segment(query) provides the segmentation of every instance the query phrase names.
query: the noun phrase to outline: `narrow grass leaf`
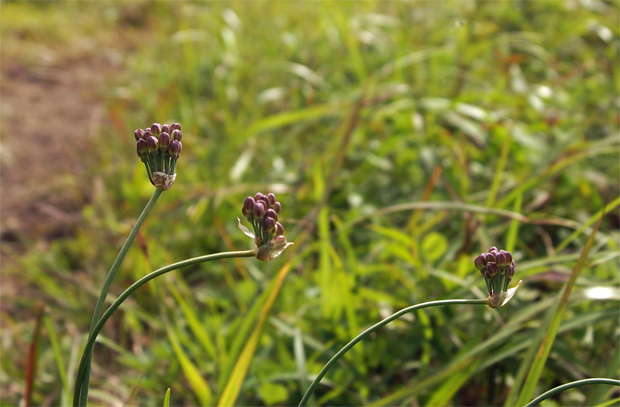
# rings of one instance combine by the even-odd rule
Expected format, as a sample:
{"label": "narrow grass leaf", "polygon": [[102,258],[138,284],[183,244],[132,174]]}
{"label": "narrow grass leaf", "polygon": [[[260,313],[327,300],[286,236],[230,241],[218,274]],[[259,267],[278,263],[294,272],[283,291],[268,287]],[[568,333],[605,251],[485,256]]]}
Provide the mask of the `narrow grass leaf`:
{"label": "narrow grass leaf", "polygon": [[217,406],[234,406],[237,399],[246,375],[255,352],[265,323],[287,275],[290,269],[290,263],[287,263],[280,271],[270,291],[267,300],[263,306],[256,325],[250,337],[247,341],[236,363]]}
{"label": "narrow grass leaf", "polygon": [[[517,237],[519,226],[519,222],[515,219],[511,219],[506,242],[506,250],[510,252],[514,251],[516,245]],[[519,213],[521,211],[522,199],[522,195],[520,194],[515,198],[514,211],[515,213]]]}
{"label": "narrow grass leaf", "polygon": [[163,405],[163,407],[170,407],[170,388],[168,388],[165,394]]}
{"label": "narrow grass leaf", "polygon": [[58,371],[62,384],[61,401],[61,405],[65,405],[68,401],[70,397],[70,392],[68,380],[64,365],[62,354],[58,341],[55,329],[52,321],[48,314],[43,317],[43,319],[45,324],[52,347],[55,361],[57,365]]}
{"label": "narrow grass leaf", "polygon": [[167,329],[167,333],[174,352],[189,383],[195,395],[196,395],[202,406],[211,406],[213,398],[212,393],[207,383],[203,378],[198,369],[184,352],[172,327],[168,326]]}
{"label": "narrow grass leaf", "polygon": [[26,371],[26,386],[24,398],[26,407],[32,405],[32,395],[35,377],[37,371],[38,353],[42,318],[44,310],[44,306],[40,305],[35,322],[35,326],[33,336],[29,347]]}
{"label": "narrow grass leaf", "polygon": [[518,405],[524,405],[533,397],[536,386],[544,368],[562,320],[563,315],[571,292],[579,275],[585,266],[591,248],[594,242],[596,234],[603,218],[602,214],[587,241],[569,279],[565,285],[563,290],[559,295],[558,305],[555,309],[549,325],[540,327],[545,333],[532,365],[529,370],[526,380],[517,402]]}

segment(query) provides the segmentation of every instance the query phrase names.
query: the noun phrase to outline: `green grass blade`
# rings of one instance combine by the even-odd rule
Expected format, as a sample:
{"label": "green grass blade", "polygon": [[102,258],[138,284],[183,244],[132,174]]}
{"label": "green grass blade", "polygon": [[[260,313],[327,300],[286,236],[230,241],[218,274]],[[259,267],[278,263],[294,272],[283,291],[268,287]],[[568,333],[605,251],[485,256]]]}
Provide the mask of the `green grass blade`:
{"label": "green grass blade", "polygon": [[168,388],[165,394],[163,405],[163,407],[170,407],[170,388]]}
{"label": "green grass blade", "polygon": [[290,269],[290,263],[287,263],[280,271],[266,301],[261,310],[258,321],[250,337],[247,341],[242,352],[237,360],[219,401],[218,406],[234,406],[237,398],[255,352],[265,323],[287,275]]}
{"label": "green grass blade", "polygon": [[[519,227],[519,222],[515,219],[511,219],[507,237],[506,244],[506,250],[510,252],[514,251],[517,239],[517,235]],[[515,198],[514,211],[516,214],[521,212],[522,199],[522,195],[520,194]]]}
{"label": "green grass blade", "polygon": [[24,399],[26,407],[32,405],[32,394],[38,365],[39,347],[42,317],[43,315],[44,309],[43,305],[40,305],[35,322],[35,327],[32,339],[29,347],[26,370],[26,382]]}
{"label": "green grass blade", "polygon": [[516,404],[521,405],[525,405],[532,397],[547,360],[562,320],[563,315],[571,292],[579,275],[585,266],[591,248],[594,242],[595,237],[602,220],[602,215],[595,226],[587,241],[569,279],[565,285],[563,290],[559,295],[558,305],[555,309],[552,317],[548,326],[542,324],[541,328],[545,333],[532,365],[529,370],[527,377]]}
{"label": "green grass blade", "polygon": [[167,327],[167,333],[174,352],[189,383],[195,395],[196,395],[202,406],[211,406],[212,404],[213,396],[208,384],[202,377],[198,368],[193,364],[188,356],[184,352],[177,336],[172,327]]}
{"label": "green grass blade", "polygon": [[[70,394],[68,379],[65,369],[63,360],[62,355],[53,323],[49,315],[44,315],[44,321],[52,347],[55,361],[57,365],[58,371],[62,384],[62,390],[61,401],[68,402]],[[61,402],[62,406],[65,403]]]}

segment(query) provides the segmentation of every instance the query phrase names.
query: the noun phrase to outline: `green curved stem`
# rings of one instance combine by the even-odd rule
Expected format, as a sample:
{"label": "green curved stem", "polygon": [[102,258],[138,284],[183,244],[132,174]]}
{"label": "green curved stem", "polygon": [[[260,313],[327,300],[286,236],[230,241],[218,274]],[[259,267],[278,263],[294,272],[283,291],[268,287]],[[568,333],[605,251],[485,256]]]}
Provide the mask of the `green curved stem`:
{"label": "green curved stem", "polygon": [[199,263],[228,258],[241,257],[255,257],[255,249],[250,250],[217,253],[184,260],[164,267],[150,273],[138,280],[126,289],[110,306],[97,322],[93,328],[86,344],[80,363],[76,379],[76,387],[74,391],[74,395],[73,406],[86,406],[86,400],[82,398],[87,393],[87,389],[80,391],[79,386],[83,378],[87,373],[87,368],[91,359],[94,345],[98,335],[105,323],[116,309],[136,290],[151,280],[166,273],[188,266]]}
{"label": "green curved stem", "polygon": [[[161,188],[156,188],[152,196],[137,220],[120,250],[106,277],[94,310],[90,327],[89,336],[92,336],[94,328],[100,316],[113,279],[144,221],[148,215],[163,191]],[[90,375],[90,367],[91,361],[89,357],[87,364],[88,368],[84,376],[80,385],[75,387],[78,391],[83,389],[83,394],[80,395],[80,399],[86,401],[88,394]]]}
{"label": "green curved stem", "polygon": [[304,406],[321,380],[334,363],[355,345],[367,336],[387,324],[406,314],[417,310],[434,306],[465,304],[477,304],[482,305],[487,304],[487,299],[454,299],[450,300],[444,300],[427,302],[410,306],[399,311],[384,319],[376,324],[365,330],[352,340],[331,358],[316,377],[310,385],[299,404],[299,406]]}
{"label": "green curved stem", "polygon": [[537,405],[546,399],[562,392],[569,389],[585,385],[596,384],[604,384],[611,385],[620,386],[620,380],[609,379],[603,378],[589,378],[568,383],[558,386],[544,393],[528,403],[525,407],[533,407]]}

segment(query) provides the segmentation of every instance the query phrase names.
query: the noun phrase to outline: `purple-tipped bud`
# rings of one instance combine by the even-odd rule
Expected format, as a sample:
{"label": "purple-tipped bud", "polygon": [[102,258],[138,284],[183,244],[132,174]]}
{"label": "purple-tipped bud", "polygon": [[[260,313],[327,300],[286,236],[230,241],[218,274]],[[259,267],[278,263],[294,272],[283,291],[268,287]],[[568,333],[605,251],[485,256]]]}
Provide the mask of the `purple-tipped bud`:
{"label": "purple-tipped bud", "polygon": [[147,153],[148,151],[148,146],[146,140],[142,139],[139,139],[137,142],[137,150],[139,155],[141,156]]}
{"label": "purple-tipped bud", "polygon": [[266,212],[265,216],[271,218],[275,220],[273,221],[277,221],[278,220],[278,216],[276,212],[272,209],[268,209]]}
{"label": "purple-tipped bud", "polygon": [[506,265],[513,264],[514,262],[514,261],[510,252],[506,251],[505,253],[506,257]]}
{"label": "purple-tipped bud", "polygon": [[143,134],[143,138],[146,140],[148,137],[153,136],[153,135],[150,128],[146,128],[148,129],[144,129]]}
{"label": "purple-tipped bud", "polygon": [[180,142],[176,140],[172,140],[169,145],[168,150],[169,154],[174,158],[178,158],[181,152],[182,148],[182,146]]}
{"label": "purple-tipped bud", "polygon": [[271,193],[270,192],[267,196],[269,205],[271,208],[275,204],[276,200],[275,194]]}
{"label": "purple-tipped bud", "polygon": [[155,137],[159,136],[162,130],[162,126],[158,123],[153,123],[150,128],[151,128],[151,131]]}
{"label": "purple-tipped bud", "polygon": [[162,132],[159,136],[158,140],[159,142],[160,148],[162,151],[166,151],[170,145],[171,141],[170,135],[166,132]]}
{"label": "purple-tipped bud", "polygon": [[245,200],[243,206],[243,208],[248,214],[252,212],[255,205],[255,202],[253,198],[248,196]]}
{"label": "purple-tipped bud", "polygon": [[265,196],[262,193],[258,192],[254,197],[255,201],[258,201],[263,199],[261,198]]}
{"label": "purple-tipped bud", "polygon": [[509,265],[508,274],[508,278],[511,280],[514,275],[515,271],[515,265],[514,260],[510,266]]}
{"label": "purple-tipped bud", "polygon": [[281,206],[280,202],[278,202],[276,201],[273,206],[274,211],[279,214],[281,210]]}
{"label": "purple-tipped bud", "polygon": [[171,136],[172,139],[175,140],[181,141],[182,137],[182,134],[180,130],[175,129],[175,130],[172,131]]}
{"label": "purple-tipped bud", "polygon": [[283,235],[283,226],[278,222],[276,222],[276,230],[275,234],[276,236],[280,236]]}
{"label": "purple-tipped bud", "polygon": [[496,254],[496,261],[497,265],[501,268],[502,268],[507,265],[510,263],[506,263],[506,259],[505,250],[504,252],[503,250]]}
{"label": "purple-tipped bud", "polygon": [[172,130],[181,130],[181,125],[178,123],[174,123],[171,127]]}
{"label": "purple-tipped bud", "polygon": [[263,224],[263,227],[264,231],[270,234],[274,233],[276,229],[276,222],[273,218],[269,217],[265,217]]}
{"label": "purple-tipped bud", "polygon": [[147,145],[150,152],[153,153],[157,151],[159,147],[158,144],[158,139],[153,136],[149,136],[146,140]]}
{"label": "purple-tipped bud", "polygon": [[484,272],[484,271],[486,267],[486,263],[484,254],[480,254],[482,255],[477,256],[474,261],[475,266],[479,271]]}
{"label": "purple-tipped bud", "polygon": [[253,209],[253,213],[256,218],[262,218],[265,213],[265,205],[261,202],[263,201],[256,201],[255,205]]}
{"label": "purple-tipped bud", "polygon": [[162,125],[162,133],[165,132],[169,134],[171,133],[171,126],[167,124],[163,124],[165,125]]}
{"label": "purple-tipped bud", "polygon": [[498,274],[497,273],[498,269],[496,264],[494,263],[487,263],[486,268],[487,271],[491,278]]}
{"label": "purple-tipped bud", "polygon": [[144,131],[141,129],[136,129],[134,133],[134,134],[136,141],[143,139],[144,135]]}
{"label": "purple-tipped bud", "polygon": [[497,247],[494,246],[489,249],[489,253],[493,253],[491,254],[498,252],[498,251]]}
{"label": "purple-tipped bud", "polygon": [[487,253],[485,257],[485,259],[486,263],[493,262],[493,263],[497,263],[495,255],[491,253]]}

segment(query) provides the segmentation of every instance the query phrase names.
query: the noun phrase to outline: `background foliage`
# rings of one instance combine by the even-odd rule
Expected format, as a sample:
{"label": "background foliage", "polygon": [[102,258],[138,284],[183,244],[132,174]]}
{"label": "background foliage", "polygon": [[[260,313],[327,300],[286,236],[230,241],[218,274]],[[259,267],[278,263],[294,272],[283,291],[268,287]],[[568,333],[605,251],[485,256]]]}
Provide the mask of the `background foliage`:
{"label": "background foliage", "polygon": [[[251,259],[213,263],[172,274],[139,291],[107,325],[95,354],[91,392],[93,404],[160,405],[169,386],[172,405],[216,404],[231,376],[240,387],[236,405],[292,405],[298,402],[310,379],[341,346],[367,326],[409,304],[438,299],[485,296],[483,280],[473,266],[473,258],[493,245],[512,251],[523,286],[512,303],[496,311],[480,307],[434,308],[393,324],[354,349],[324,381],[312,403],[342,405],[503,405],[543,315],[567,279],[604,204],[610,203],[586,267],[578,281],[536,393],[584,377],[618,377],[618,252],[618,122],[618,2],[585,1],[420,2],[149,2],[3,3],[3,48],[28,41],[70,51],[81,37],[95,38],[104,48],[113,32],[128,44],[121,52],[123,70],[109,81],[106,94],[108,122],[93,145],[92,163],[83,192],[90,198],[81,210],[82,220],[71,235],[49,242],[43,250],[33,241],[24,253],[9,253],[14,261],[3,267],[3,275],[27,282],[27,297],[16,293],[3,301],[2,398],[4,405],[17,405],[24,392],[26,353],[34,333],[35,303],[46,305],[33,403],[65,404],[98,290],[117,251],[152,190],[134,150],[133,129],[155,122],[182,122],[185,137],[175,188],[163,194],[120,271],[111,294],[118,293],[140,276],[167,263],[212,252],[251,247],[235,225],[245,196],[274,191],[281,202],[286,236],[296,244],[277,260],[264,264]],[[592,405],[612,398],[611,389],[587,387],[565,393],[556,403]],[[609,299],[592,299],[594,287],[608,287]],[[248,371],[234,365],[242,354]]]}

